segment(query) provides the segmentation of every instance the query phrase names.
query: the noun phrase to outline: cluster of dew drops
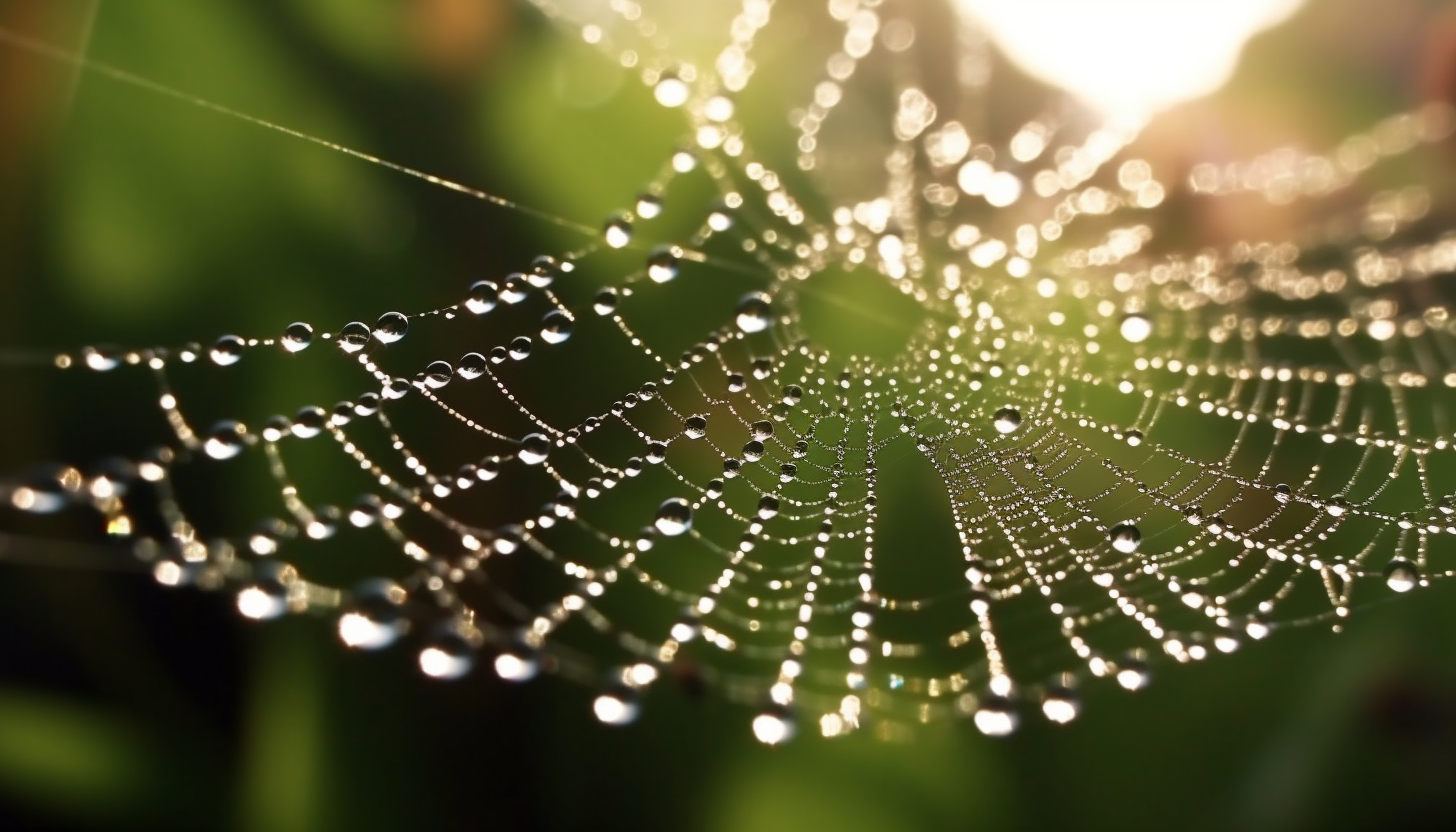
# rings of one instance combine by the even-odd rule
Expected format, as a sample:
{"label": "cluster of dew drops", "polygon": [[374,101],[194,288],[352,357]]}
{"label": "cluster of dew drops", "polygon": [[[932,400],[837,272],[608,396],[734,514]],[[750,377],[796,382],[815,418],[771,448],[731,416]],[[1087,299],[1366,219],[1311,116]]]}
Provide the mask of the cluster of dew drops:
{"label": "cluster of dew drops", "polygon": [[[910,84],[898,90],[888,196],[834,209],[834,222],[814,230],[773,172],[748,157],[732,106],[753,72],[746,56],[769,19],[769,3],[747,0],[713,74],[623,48],[615,57],[641,72],[659,105],[689,113],[695,147],[674,152],[664,173],[623,213],[609,217],[593,245],[560,257],[541,256],[525,271],[472,283],[460,303],[414,316],[394,311],[326,333],[297,321],[275,338],[220,337],[209,346],[127,351],[89,346],[54,363],[104,372],[131,365],[155,371],[161,408],[178,444],[85,474],[66,466],[0,487],[12,508],[47,514],[79,501],[101,512],[112,535],[133,541],[161,584],[237,588],[237,610],[255,620],[314,609],[336,610],[339,638],[355,649],[383,649],[411,631],[417,594],[450,611],[417,652],[419,668],[431,678],[462,678],[487,646],[499,677],[522,682],[546,670],[602,686],[592,705],[602,723],[626,725],[689,641],[746,653],[721,624],[730,592],[757,587],[752,542],[791,510],[823,510],[819,532],[786,540],[805,553],[801,577],[771,584],[802,596],[778,607],[758,606],[752,629],[776,615],[792,640],[775,650],[774,673],[722,686],[729,697],[758,706],[751,730],[768,745],[793,737],[800,714],[817,711],[821,734],[839,736],[883,716],[883,726],[964,716],[990,736],[1013,732],[1024,700],[1056,724],[1076,718],[1084,672],[1135,691],[1149,684],[1151,652],[1136,646],[1108,659],[1085,631],[1128,622],[1176,661],[1198,660],[1270,633],[1275,607],[1312,577],[1331,604],[1308,622],[1347,617],[1352,581],[1369,572],[1358,559],[1319,558],[1320,546],[1347,521],[1371,522],[1367,550],[1397,551],[1378,572],[1387,589],[1402,593],[1448,573],[1425,563],[1430,541],[1456,532],[1456,498],[1432,496],[1426,464],[1451,450],[1449,440],[1372,434],[1344,399],[1323,422],[1299,411],[1298,396],[1365,385],[1394,401],[1408,388],[1456,386],[1456,376],[1411,371],[1394,382],[1379,362],[1339,371],[1230,359],[1215,348],[1236,336],[1254,341],[1275,325],[1313,340],[1336,332],[1385,344],[1451,337],[1445,310],[1407,315],[1362,300],[1359,313],[1331,321],[1236,320],[1239,306],[1214,279],[1251,265],[1270,281],[1268,291],[1309,299],[1297,256],[1282,246],[1249,246],[1185,260],[1137,260],[1151,232],[1134,221],[1045,265],[1046,254],[1078,221],[1157,208],[1166,190],[1137,159],[1117,169],[1122,192],[1090,182],[1134,137],[1102,128],[1034,170],[1058,130],[1049,120],[1026,124],[999,158]],[[918,610],[944,599],[890,599],[874,589],[875,452],[907,437],[934,462],[949,493],[967,582],[949,594],[972,619],[944,643],[891,643],[872,636],[876,616]],[[564,561],[543,542],[556,524],[580,523],[580,506],[656,465],[670,471],[668,442],[635,428],[626,411],[657,406],[674,415],[684,441],[711,444],[707,413],[675,410],[710,373],[742,400],[746,444],[722,455],[723,475],[660,502],[637,539],[610,538],[616,564],[592,569]],[[378,387],[339,405],[268,418],[257,431],[232,419],[195,432],[167,380],[174,364],[234,365],[258,347],[300,354],[325,340],[371,375]],[[1157,442],[1157,424],[1183,411],[1230,423],[1272,425],[1267,457],[1280,456],[1286,434],[1387,459],[1389,480],[1416,464],[1424,502],[1399,515],[1341,494],[1315,496],[1318,463],[1295,486],[1244,474]],[[831,357],[804,338],[790,287],[816,272],[816,263],[872,268],[923,305],[935,319],[896,363],[849,360],[837,383],[827,379]],[[663,375],[565,431],[536,420],[492,368],[529,360],[538,348],[567,344],[587,311],[611,322]],[[633,292],[677,281],[687,261],[712,266],[705,244],[733,233],[774,282],[741,295],[721,328],[676,361],[662,357],[633,332],[623,308]],[[1449,134],[1449,112],[1402,115],[1334,156],[1271,157],[1240,167],[1194,169],[1190,189],[1207,196],[1253,193],[1280,200],[1291,184],[1317,197],[1385,157]],[[261,446],[295,524],[276,522],[240,541],[204,540],[170,496],[170,469],[194,455],[225,462]],[[436,475],[396,435],[394,447],[419,484],[399,481],[344,433],[353,420],[387,421],[391,401],[420,396],[512,451]],[[638,659],[603,673],[571,652],[552,652],[552,632],[573,615],[616,633],[589,603],[632,569],[642,583],[685,609],[662,639],[619,638]],[[347,592],[311,582],[274,556],[290,537],[331,538],[341,523],[382,529],[425,574],[418,587],[372,579]],[[519,633],[479,620],[452,587],[492,558],[530,551],[560,566],[579,586]],[[824,166],[816,148],[848,81],[876,49],[904,52],[912,40],[903,21],[881,21],[874,2],[831,0],[827,12],[846,32],[797,124],[801,170]],[[375,354],[407,337],[413,320],[484,316],[543,297],[550,306],[525,335],[403,377],[387,373]],[[1315,297],[1407,278],[1422,281],[1456,269],[1456,242],[1377,247],[1423,215],[1413,195],[1370,202],[1365,213],[1394,230],[1366,241],[1388,261],[1316,279]],[[746,531],[721,578],[696,594],[653,580],[638,561],[657,538],[708,541],[693,525],[706,505],[743,521]],[[774,221],[746,222],[735,209],[757,206],[728,185],[689,244],[640,245],[635,225],[662,215],[667,181],[706,162],[720,184],[748,171]],[[1081,672],[1055,671],[1044,684],[1015,683],[993,621],[999,600],[1041,596]],[[329,435],[380,487],[347,511],[306,506],[286,473],[278,443]],[[511,463],[548,472],[561,489],[537,516],[493,530],[478,530],[439,508],[451,495],[488,482],[509,485]],[[561,451],[613,420],[638,433],[648,450],[619,467],[582,454],[599,472],[580,486],[555,469]],[[448,407],[440,397],[453,380],[493,382],[540,430],[509,436]],[[594,252],[646,248],[641,270],[576,309],[554,294]],[[924,678],[870,674],[871,657],[919,656],[968,646],[981,652],[960,673]],[[459,534],[464,556],[434,554],[406,536],[395,523],[412,510]],[[1147,483],[1099,449],[1099,435],[1174,467],[1163,485]],[[168,533],[158,540],[139,532],[129,511],[128,488],[141,480],[155,492]],[[770,483],[820,490],[812,500],[763,487],[743,508],[727,501],[725,480],[748,482],[754,465],[771,470]],[[807,688],[809,654],[829,644],[848,659],[833,694]],[[848,468],[849,441],[821,442],[816,429],[865,410],[864,462]],[[847,634],[817,641],[810,628],[828,614],[816,595],[840,585],[856,588],[854,601],[831,609],[849,622]],[[1132,424],[1119,427],[1091,415],[1093,395],[1111,389],[1139,404]],[[1183,636],[1165,628],[1149,585],[1202,618]],[[1127,487],[1152,507],[1106,522],[1098,508]],[[1047,219],[1000,228],[994,212],[1039,200]],[[616,2],[624,33],[652,41],[641,6]],[[1285,540],[1267,532],[1286,508],[1309,512],[1305,527]],[[834,576],[824,549],[848,540],[864,557]],[[1239,528],[1224,513],[1241,500],[1268,502],[1264,516]],[[1110,333],[1130,358],[1125,374],[1095,363]],[[839,498],[853,481],[864,528],[844,529]],[[1205,587],[1258,559],[1253,579],[1223,595]],[[1181,565],[1233,547],[1229,565],[1191,576]],[[1111,483],[1078,494],[1071,483],[1088,468]],[[1096,597],[1096,607],[1058,601],[1064,585]],[[574,24],[586,42],[605,46],[602,26]],[[1023,484],[998,508],[991,482]],[[1190,538],[1169,537],[1159,513],[1176,517]],[[900,420],[893,436],[875,433],[884,415]],[[1192,359],[1178,327],[1196,330]],[[917,198],[939,207],[921,223]],[[1147,551],[1148,539],[1173,540],[1165,551]],[[1076,326],[1068,309],[1095,310]],[[917,146],[930,161],[926,171],[913,162]],[[800,466],[827,478],[806,483]]]}

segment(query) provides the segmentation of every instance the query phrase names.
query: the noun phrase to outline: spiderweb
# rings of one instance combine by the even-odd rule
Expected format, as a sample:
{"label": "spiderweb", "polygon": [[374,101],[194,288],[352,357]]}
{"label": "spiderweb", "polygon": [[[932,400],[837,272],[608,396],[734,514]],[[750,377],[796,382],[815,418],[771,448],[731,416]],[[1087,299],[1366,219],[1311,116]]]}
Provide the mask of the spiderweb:
{"label": "spiderweb", "polygon": [[[1449,136],[1456,123],[1444,104],[1396,114],[1322,152],[1280,150],[1245,161],[1164,172],[1137,154],[1138,124],[1101,121],[1056,97],[1009,128],[988,117],[990,48],[972,32],[944,44],[905,8],[842,0],[802,13],[835,34],[790,84],[757,72],[761,54],[793,45],[793,27],[776,39],[775,6],[751,0],[700,26],[726,35],[705,60],[675,53],[673,4],[538,2],[535,7],[567,34],[604,53],[683,121],[682,143],[634,198],[593,229],[299,133],[293,134],[558,225],[580,243],[497,269],[439,308],[387,310],[367,322],[296,322],[283,331],[154,348],[85,347],[53,357],[55,371],[151,385],[169,440],[143,455],[52,467],[0,483],[11,518],[88,505],[163,585],[222,590],[246,618],[327,614],[350,649],[408,645],[424,674],[445,680],[484,670],[514,682],[553,672],[597,689],[591,708],[607,724],[632,722],[649,687],[674,684],[756,707],[752,730],[765,743],[786,741],[804,721],[826,736],[962,717],[999,736],[1035,712],[1057,723],[1076,718],[1084,684],[1144,688],[1156,663],[1201,661],[1294,625],[1339,625],[1359,604],[1452,575],[1456,339],[1444,300],[1456,253],[1423,187],[1388,184],[1397,161]],[[1298,236],[1204,246],[1163,241],[1187,206],[1235,199],[1315,206]],[[256,402],[221,415],[201,391],[250,366],[281,375],[305,361],[352,380],[348,401]],[[939,525],[912,547],[880,545],[908,507],[895,493],[915,471],[937,483]],[[188,506],[195,491],[267,491],[273,507],[241,527],[204,528]],[[757,144],[737,110],[764,96],[792,96],[792,134]],[[92,61],[86,70],[244,119],[259,120]],[[7,36],[9,45],[70,62],[76,57]],[[953,55],[952,82],[926,55]]]}

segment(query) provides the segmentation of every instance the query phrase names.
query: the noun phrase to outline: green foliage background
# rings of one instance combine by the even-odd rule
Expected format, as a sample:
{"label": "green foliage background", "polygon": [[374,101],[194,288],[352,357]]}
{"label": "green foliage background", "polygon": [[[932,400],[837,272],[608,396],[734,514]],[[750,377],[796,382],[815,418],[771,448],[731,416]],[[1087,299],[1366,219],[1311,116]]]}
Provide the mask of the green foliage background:
{"label": "green foliage background", "polygon": [[[863,734],[826,743],[805,724],[800,741],[770,750],[751,740],[748,711],[660,686],[632,729],[603,729],[590,717],[590,692],[552,679],[509,688],[479,673],[450,686],[424,680],[406,649],[373,656],[345,653],[322,617],[245,627],[224,597],[157,589],[141,574],[64,549],[85,520],[19,529],[28,542],[0,556],[0,827],[281,830],[394,828],[771,830],[1026,829],[1428,829],[1456,823],[1456,616],[1449,587],[1360,610],[1343,635],[1298,630],[1196,667],[1159,666],[1151,689],[1132,695],[1096,687],[1074,725],[1056,729],[1033,719],[1009,742],[984,739],[968,723],[928,726],[913,743],[880,743]],[[329,328],[390,309],[417,310],[454,301],[469,282],[521,267],[531,255],[577,242],[546,225],[224,117],[0,47],[5,140],[0,146],[0,345],[9,350],[63,349],[101,340],[136,346],[208,339],[226,331],[268,335],[301,318]],[[449,4],[260,1],[256,3],[0,3],[0,25],[76,45],[90,25],[88,55],[213,101],[593,225],[629,200],[677,144],[679,124],[631,77],[519,6],[498,9],[472,61],[441,68],[411,21]],[[1359,32],[1357,3],[1330,0],[1255,45],[1225,108],[1234,112],[1294,112],[1318,135],[1335,135],[1409,103],[1405,67],[1387,53],[1329,54],[1331,33]],[[0,408],[0,469],[47,459],[84,460],[162,437],[149,383],[7,367]],[[312,362],[205,389],[218,411],[258,398],[295,404],[352,392]],[[914,527],[945,528],[934,483],[908,474],[888,501],[911,513],[885,547],[888,557],[912,557],[927,544]],[[785,112],[773,101],[748,115],[758,136],[786,140]],[[238,500],[217,495],[219,518],[267,505],[266,493]],[[779,3],[776,25],[796,27],[794,3]]]}

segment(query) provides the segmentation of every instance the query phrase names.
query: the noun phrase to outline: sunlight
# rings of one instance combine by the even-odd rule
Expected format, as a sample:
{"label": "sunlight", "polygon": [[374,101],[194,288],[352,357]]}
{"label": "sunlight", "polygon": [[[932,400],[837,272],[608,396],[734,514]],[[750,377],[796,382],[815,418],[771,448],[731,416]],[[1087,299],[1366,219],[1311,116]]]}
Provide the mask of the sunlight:
{"label": "sunlight", "polygon": [[1140,120],[1181,101],[1218,90],[1231,76],[1244,43],[1253,35],[1284,20],[1302,4],[1302,0],[1100,0],[1091,3],[1080,0],[957,0],[961,8],[981,21],[1007,55],[1030,74],[1069,91],[1110,116]]}

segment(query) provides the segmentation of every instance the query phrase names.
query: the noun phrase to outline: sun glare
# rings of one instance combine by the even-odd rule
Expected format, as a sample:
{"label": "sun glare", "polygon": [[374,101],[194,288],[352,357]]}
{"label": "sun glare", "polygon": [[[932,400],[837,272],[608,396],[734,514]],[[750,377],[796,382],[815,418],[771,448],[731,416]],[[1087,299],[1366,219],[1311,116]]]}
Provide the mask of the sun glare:
{"label": "sun glare", "polygon": [[1301,0],[1018,0],[957,0],[962,10],[981,22],[1006,54],[1030,74],[1069,91],[1110,116],[1140,120],[1174,104],[1212,92],[1229,80],[1245,42],[1253,35],[1284,20],[1302,4]]}

